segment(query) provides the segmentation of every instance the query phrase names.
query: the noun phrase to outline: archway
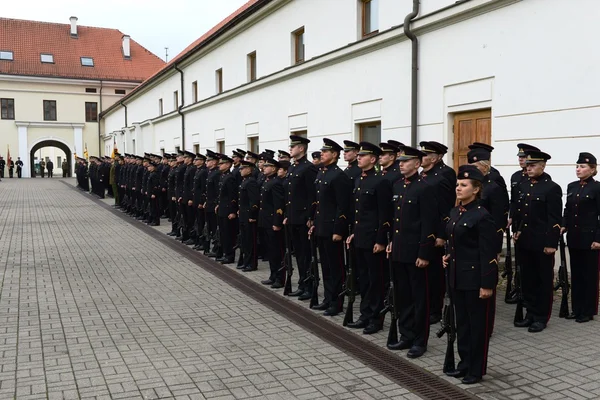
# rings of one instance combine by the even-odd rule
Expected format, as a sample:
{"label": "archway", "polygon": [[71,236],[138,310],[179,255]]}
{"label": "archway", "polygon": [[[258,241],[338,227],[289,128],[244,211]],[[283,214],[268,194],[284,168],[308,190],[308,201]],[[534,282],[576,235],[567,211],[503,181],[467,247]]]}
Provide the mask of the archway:
{"label": "archway", "polygon": [[[68,171],[67,176],[70,177],[72,176],[72,155],[71,151],[67,145],[59,141],[53,140],[44,140],[34,145],[31,150],[29,155],[30,167],[30,171],[35,170],[34,161],[34,155],[36,151],[42,148],[47,147],[56,147],[64,151],[68,165]],[[61,166],[55,166],[58,168]],[[32,177],[34,173],[32,172]]]}

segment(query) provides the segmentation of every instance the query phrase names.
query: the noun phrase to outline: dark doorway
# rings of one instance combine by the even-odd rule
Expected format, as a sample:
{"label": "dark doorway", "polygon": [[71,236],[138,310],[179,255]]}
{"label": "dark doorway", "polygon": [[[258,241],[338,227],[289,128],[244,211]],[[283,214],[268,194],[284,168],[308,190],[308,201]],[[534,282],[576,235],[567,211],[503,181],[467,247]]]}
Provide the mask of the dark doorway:
{"label": "dark doorway", "polygon": [[[30,168],[32,178],[35,170],[34,159],[34,155],[36,151],[42,148],[47,147],[55,147],[61,149],[66,154],[65,158],[68,164],[68,171],[67,176],[70,177],[72,176],[72,154],[68,146],[61,142],[52,140],[46,140],[35,145],[32,149],[30,153]],[[56,168],[61,168],[57,164]]]}

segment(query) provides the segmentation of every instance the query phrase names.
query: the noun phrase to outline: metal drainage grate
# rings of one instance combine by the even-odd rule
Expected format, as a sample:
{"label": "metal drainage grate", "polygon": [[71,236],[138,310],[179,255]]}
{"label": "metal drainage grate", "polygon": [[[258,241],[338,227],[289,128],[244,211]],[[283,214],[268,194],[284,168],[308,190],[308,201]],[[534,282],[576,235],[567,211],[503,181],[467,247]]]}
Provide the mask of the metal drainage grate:
{"label": "metal drainage grate", "polygon": [[[281,295],[268,289],[231,269],[226,268],[187,246],[180,243],[147,225],[139,223],[94,197],[93,201],[188,259],[235,288],[272,309],[291,321],[316,335],[340,350],[350,355],[394,382],[424,399],[431,400],[460,400],[477,399],[476,396],[413,364],[347,330],[340,326],[321,317],[308,309],[289,301],[281,301]],[[81,191],[65,181],[60,181],[76,191]]]}

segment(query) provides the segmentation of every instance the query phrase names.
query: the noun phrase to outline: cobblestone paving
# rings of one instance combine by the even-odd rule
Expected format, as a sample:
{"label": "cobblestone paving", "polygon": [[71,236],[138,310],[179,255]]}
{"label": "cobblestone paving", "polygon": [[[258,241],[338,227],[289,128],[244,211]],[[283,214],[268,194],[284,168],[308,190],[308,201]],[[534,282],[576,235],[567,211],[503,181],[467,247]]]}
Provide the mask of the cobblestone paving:
{"label": "cobblestone paving", "polygon": [[[55,179],[4,179],[0,187],[0,399],[274,399],[414,399],[418,398],[360,362],[233,288],[85,197]],[[520,382],[534,388],[530,381],[543,375],[568,389],[582,379],[580,362],[569,363],[571,382],[554,377],[553,370],[539,368],[533,373],[513,375],[505,390]],[[512,360],[503,360],[503,368],[525,368],[517,359],[528,354],[511,345]],[[435,345],[425,362],[434,371],[440,355]],[[539,390],[548,390],[552,383],[544,383]],[[384,335],[375,335],[372,340],[381,341]],[[259,279],[263,274],[258,272],[251,279]],[[555,343],[547,343],[547,348],[552,349]]]}
{"label": "cobblestone paving", "polygon": [[[515,306],[504,304],[504,293],[499,290],[495,328],[490,347],[488,373],[480,384],[468,386],[460,384],[461,381],[443,376],[442,368],[446,347],[446,338],[438,339],[435,335],[439,326],[432,327],[427,354],[416,361],[408,359],[403,351],[396,353],[400,357],[411,362],[484,399],[512,400],[529,399],[600,399],[600,329],[598,318],[586,324],[579,324],[572,320],[558,319],[560,299],[557,295],[554,300],[553,315],[546,330],[536,334],[528,333],[526,329],[513,328]],[[255,281],[267,278],[269,269],[266,263],[259,263],[259,271],[251,273],[237,272]],[[385,347],[389,322],[387,317],[384,330],[374,335],[362,336],[380,346]],[[166,233],[171,226],[163,219],[163,226],[154,228]],[[299,303],[308,308],[308,302],[300,302],[295,299],[282,296],[282,300]],[[340,315],[334,317],[325,317],[341,325],[344,316]],[[357,298],[354,313],[356,319],[359,314]],[[112,204],[113,200],[106,199],[106,204]],[[226,266],[235,270],[234,265]],[[322,286],[319,298],[322,299]],[[361,331],[352,331],[359,335]]]}

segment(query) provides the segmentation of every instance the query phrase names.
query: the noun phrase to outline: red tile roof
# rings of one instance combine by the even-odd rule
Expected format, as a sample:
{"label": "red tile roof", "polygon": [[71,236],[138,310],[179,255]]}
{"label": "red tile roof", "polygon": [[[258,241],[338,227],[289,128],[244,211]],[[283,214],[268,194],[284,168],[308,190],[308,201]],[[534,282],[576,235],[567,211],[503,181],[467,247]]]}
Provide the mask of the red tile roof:
{"label": "red tile roof", "polygon": [[[0,51],[13,51],[13,61],[0,60],[0,74],[103,80],[134,81],[140,82],[148,78],[165,65],[164,61],[134,41],[130,39],[131,58],[128,60],[123,57],[122,48],[123,33],[115,29],[82,26],[78,25],[78,38],[72,38],[70,34],[70,24],[63,24],[13,19],[0,18]],[[54,64],[42,63],[39,57],[41,53],[54,55]],[[81,57],[93,57],[95,67],[85,67],[81,65]]]}
{"label": "red tile roof", "polygon": [[[267,4],[273,0],[249,0],[242,6],[188,46],[181,52],[160,69],[156,71],[141,84],[127,94],[122,100],[126,100],[136,93],[141,89],[152,82],[167,71],[174,68],[174,65],[186,57],[191,55],[199,48],[207,43],[219,33],[228,30],[230,26],[236,18],[240,17],[244,18],[254,13],[249,9],[254,6],[260,7]],[[113,109],[119,106],[119,103],[115,103],[101,114],[103,115],[109,113]],[[249,12],[247,16],[242,15],[248,11]]]}

